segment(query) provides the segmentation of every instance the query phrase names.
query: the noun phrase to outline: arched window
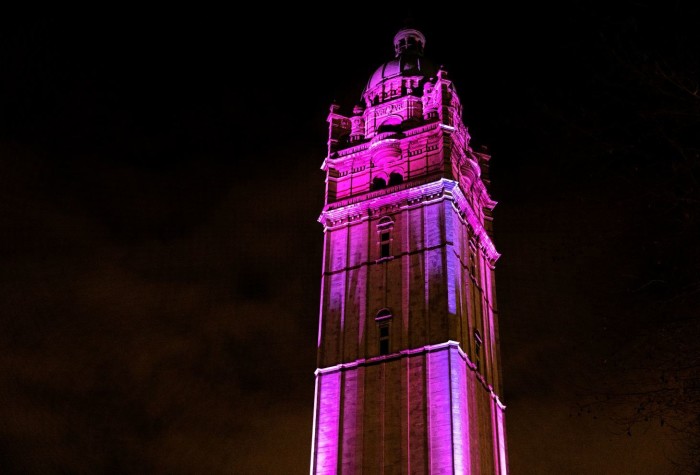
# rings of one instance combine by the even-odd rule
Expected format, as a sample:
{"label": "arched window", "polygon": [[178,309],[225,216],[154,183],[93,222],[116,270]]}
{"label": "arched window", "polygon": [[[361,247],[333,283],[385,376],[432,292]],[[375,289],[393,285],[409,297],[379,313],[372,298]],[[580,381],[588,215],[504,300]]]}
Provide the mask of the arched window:
{"label": "arched window", "polygon": [[392,172],[389,176],[389,181],[388,186],[392,186],[397,185],[403,183],[403,177],[400,173],[396,172]]}
{"label": "arched window", "polygon": [[[399,116],[390,116],[382,122],[382,124],[377,128],[377,133],[388,132],[400,132],[401,128],[402,118]],[[394,91],[393,90],[389,93],[393,95]]]}
{"label": "arched window", "polygon": [[375,177],[372,181],[370,187],[371,191],[375,190],[379,190],[387,187],[386,182],[383,178],[379,177]]}
{"label": "arched window", "polygon": [[393,317],[389,309],[384,308],[378,312],[375,318],[378,321]]}

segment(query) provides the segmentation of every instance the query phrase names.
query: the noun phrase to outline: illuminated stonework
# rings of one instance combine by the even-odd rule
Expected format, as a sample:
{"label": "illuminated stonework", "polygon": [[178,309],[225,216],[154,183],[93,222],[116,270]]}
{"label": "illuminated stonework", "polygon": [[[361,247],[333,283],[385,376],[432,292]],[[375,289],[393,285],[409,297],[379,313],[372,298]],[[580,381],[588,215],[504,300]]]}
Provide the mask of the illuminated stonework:
{"label": "illuminated stonework", "polygon": [[363,93],[363,106],[356,106],[349,117],[341,115],[337,105],[330,106],[328,154],[321,168],[326,172],[326,204],[319,219],[325,230],[311,469],[311,474],[507,474],[504,404],[499,399],[501,388],[493,265],[499,256],[491,239],[491,213],[496,203],[487,194],[489,155],[471,149],[469,133],[462,122],[462,106],[446,71],[434,68],[423,56],[425,37],[418,30],[403,29],[394,37],[395,58],[379,67],[371,77]]}

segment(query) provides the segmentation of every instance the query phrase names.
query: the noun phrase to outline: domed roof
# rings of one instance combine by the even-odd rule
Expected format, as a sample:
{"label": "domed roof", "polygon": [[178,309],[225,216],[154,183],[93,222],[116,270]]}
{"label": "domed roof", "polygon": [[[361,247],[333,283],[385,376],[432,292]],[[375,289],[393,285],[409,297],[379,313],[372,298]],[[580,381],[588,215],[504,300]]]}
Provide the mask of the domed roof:
{"label": "domed roof", "polygon": [[371,76],[365,88],[365,91],[372,89],[383,81],[400,75],[409,76],[429,76],[434,75],[435,70],[430,61],[418,56],[404,56],[397,59],[391,60],[381,65]]}
{"label": "domed roof", "polygon": [[435,73],[435,69],[430,61],[426,60],[423,56],[423,51],[425,43],[425,37],[420,31],[413,29],[402,29],[394,36],[394,46],[396,55],[395,59],[389,61],[383,64],[372,74],[363,92],[363,94],[386,80],[399,76],[430,76]]}

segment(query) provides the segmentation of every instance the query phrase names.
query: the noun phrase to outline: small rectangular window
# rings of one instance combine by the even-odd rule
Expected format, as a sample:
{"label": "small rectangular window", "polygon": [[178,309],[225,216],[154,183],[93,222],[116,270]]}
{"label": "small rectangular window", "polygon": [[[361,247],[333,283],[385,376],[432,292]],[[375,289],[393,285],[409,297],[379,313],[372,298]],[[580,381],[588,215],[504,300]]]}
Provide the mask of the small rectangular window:
{"label": "small rectangular window", "polygon": [[385,355],[389,354],[390,350],[389,325],[383,325],[379,327],[379,355]]}
{"label": "small rectangular window", "polygon": [[391,256],[390,255],[390,244],[388,243],[382,243],[381,246],[381,256],[382,258]]}
{"label": "small rectangular window", "polygon": [[383,339],[385,340],[380,340],[380,355],[385,355],[389,354],[389,340],[387,339]]}
{"label": "small rectangular window", "polygon": [[382,244],[382,253],[381,257],[389,257],[389,243],[385,243],[387,244]]}
{"label": "small rectangular window", "polygon": [[379,239],[383,242],[389,241],[390,239],[390,233],[388,232],[384,232],[382,233],[381,234],[381,239]]}

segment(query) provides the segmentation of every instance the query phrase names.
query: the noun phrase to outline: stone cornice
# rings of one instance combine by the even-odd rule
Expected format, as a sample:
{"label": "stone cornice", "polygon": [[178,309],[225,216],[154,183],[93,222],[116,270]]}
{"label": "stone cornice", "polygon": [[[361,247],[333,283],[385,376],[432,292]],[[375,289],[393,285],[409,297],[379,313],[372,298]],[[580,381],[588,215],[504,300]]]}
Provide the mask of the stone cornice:
{"label": "stone cornice", "polygon": [[452,191],[454,202],[460,214],[467,222],[477,236],[477,242],[491,262],[495,262],[500,256],[496,249],[494,244],[488,235],[480,219],[469,204],[461,188],[462,187],[455,186]]}
{"label": "stone cornice", "polygon": [[384,214],[396,210],[435,201],[448,199],[452,202],[459,214],[473,232],[479,247],[483,250],[485,255],[493,264],[500,256],[487,233],[479,216],[472,208],[456,181],[432,176],[417,181],[413,181],[385,189],[367,193],[326,205],[318,220],[327,230],[368,219],[373,216]]}
{"label": "stone cornice", "polygon": [[359,367],[366,366],[373,364],[379,364],[384,362],[412,356],[415,355],[424,354],[447,350],[452,348],[456,349],[461,358],[475,375],[483,387],[502,410],[506,408],[492,387],[478,370],[476,365],[470,360],[457,341],[449,340],[447,342],[431,345],[427,345],[417,348],[402,350],[396,353],[368,358],[362,358],[354,361],[323,368],[317,368],[314,374],[318,377],[319,375],[355,369]]}

